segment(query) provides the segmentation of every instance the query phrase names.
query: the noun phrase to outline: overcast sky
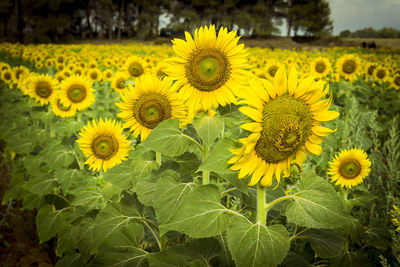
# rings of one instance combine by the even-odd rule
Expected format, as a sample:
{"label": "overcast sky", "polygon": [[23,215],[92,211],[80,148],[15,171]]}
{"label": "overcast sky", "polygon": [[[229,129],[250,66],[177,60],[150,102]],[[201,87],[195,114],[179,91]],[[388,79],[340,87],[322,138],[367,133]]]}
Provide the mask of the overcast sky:
{"label": "overcast sky", "polygon": [[371,27],[378,29],[385,27],[393,27],[400,30],[400,0],[328,0],[331,10],[331,18],[333,21],[334,28],[333,33],[336,35],[342,31],[348,29],[352,31],[367,27]]}

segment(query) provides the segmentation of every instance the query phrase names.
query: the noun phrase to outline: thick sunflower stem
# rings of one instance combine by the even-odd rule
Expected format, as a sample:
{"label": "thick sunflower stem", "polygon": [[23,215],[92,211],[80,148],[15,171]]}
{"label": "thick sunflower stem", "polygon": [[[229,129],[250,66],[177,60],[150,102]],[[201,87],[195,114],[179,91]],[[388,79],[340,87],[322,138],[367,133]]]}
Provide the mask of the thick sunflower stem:
{"label": "thick sunflower stem", "polygon": [[263,225],[266,225],[266,188],[264,187],[259,183],[257,185],[257,222],[259,222]]}
{"label": "thick sunflower stem", "polygon": [[[209,171],[203,171],[203,185],[209,184],[210,182],[210,176]],[[202,162],[204,162],[208,156],[208,148],[204,143],[203,147]]]}
{"label": "thick sunflower stem", "polygon": [[156,162],[157,162],[160,167],[161,165],[161,153],[160,152],[156,152]]}

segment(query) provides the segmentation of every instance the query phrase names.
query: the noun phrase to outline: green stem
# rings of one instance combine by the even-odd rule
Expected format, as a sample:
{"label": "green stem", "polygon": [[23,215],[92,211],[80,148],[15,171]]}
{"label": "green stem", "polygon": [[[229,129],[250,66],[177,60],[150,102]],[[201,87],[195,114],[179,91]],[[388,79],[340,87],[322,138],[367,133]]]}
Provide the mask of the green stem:
{"label": "green stem", "polygon": [[228,189],[222,192],[221,195],[222,196],[223,196],[229,193],[230,192],[237,190],[240,190],[238,188],[234,187],[229,189]]}
{"label": "green stem", "polygon": [[266,225],[266,188],[264,187],[259,183],[257,185],[257,222],[259,222],[263,225]]}
{"label": "green stem", "polygon": [[160,246],[161,244],[160,250],[161,252],[166,250],[167,248],[167,237],[166,239],[165,235],[161,235],[160,238]]}
{"label": "green stem", "polygon": [[288,195],[290,196],[284,196],[276,199],[271,202],[267,205],[266,204],[265,211],[267,212],[275,205],[281,202],[289,199],[293,199],[295,197],[292,195]]}
{"label": "green stem", "polygon": [[[209,184],[210,182],[210,176],[209,171],[203,171],[203,185]],[[208,148],[205,144],[203,146],[202,161],[204,164],[204,162],[208,156]]]}
{"label": "green stem", "polygon": [[145,221],[141,221],[145,224],[145,226],[148,228],[155,239],[159,247],[159,248],[161,252],[162,246],[158,237],[157,236],[157,235],[153,230],[149,224]]}
{"label": "green stem", "polygon": [[185,134],[182,134],[182,136],[192,142],[199,148],[201,152],[203,152],[203,148],[200,144],[200,143],[196,141],[196,140],[189,136]]}
{"label": "green stem", "polygon": [[156,151],[156,162],[157,162],[160,167],[161,165],[161,153]]}

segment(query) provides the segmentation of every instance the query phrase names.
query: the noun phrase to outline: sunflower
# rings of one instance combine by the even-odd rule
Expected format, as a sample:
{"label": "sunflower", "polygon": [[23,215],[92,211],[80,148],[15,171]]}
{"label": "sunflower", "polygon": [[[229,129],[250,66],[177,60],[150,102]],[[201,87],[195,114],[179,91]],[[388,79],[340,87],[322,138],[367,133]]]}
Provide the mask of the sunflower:
{"label": "sunflower", "polygon": [[392,87],[397,90],[400,90],[400,75],[394,75],[396,76],[392,77],[391,82]]}
{"label": "sunflower", "polygon": [[5,69],[7,70],[2,70],[1,73],[1,78],[4,82],[8,84],[12,82],[14,80],[15,76],[14,72],[10,69]]}
{"label": "sunflower", "polygon": [[176,39],[173,40],[173,48],[177,56],[170,59],[169,64],[164,72],[174,80],[176,80],[177,86],[183,86],[179,92],[183,100],[194,110],[199,108],[207,110],[213,107],[216,108],[220,105],[224,106],[227,104],[236,102],[235,96],[247,81],[247,73],[246,69],[250,68],[247,59],[247,55],[243,44],[237,45],[239,39],[236,35],[235,31],[228,32],[227,28],[221,27],[216,37],[215,25],[209,27],[205,26],[195,30],[194,38],[187,32],[185,32],[186,40]]}
{"label": "sunflower", "polygon": [[370,171],[371,161],[367,158],[367,154],[361,149],[353,148],[353,149],[341,151],[339,154],[335,156],[333,162],[329,162],[329,167],[328,174],[332,175],[331,179],[333,183],[335,180],[337,185],[339,185],[343,187],[350,188],[359,184],[363,183],[363,179],[368,175]]}
{"label": "sunflower", "polygon": [[347,80],[351,82],[357,79],[357,75],[359,74],[361,68],[360,67],[360,62],[359,58],[355,55],[345,55],[338,59],[336,63],[336,72],[341,76]]}
{"label": "sunflower", "polygon": [[238,109],[253,120],[240,126],[252,133],[247,137],[238,140],[244,145],[239,148],[230,150],[234,155],[228,162],[233,170],[240,170],[239,179],[251,174],[250,187],[260,181],[262,186],[271,186],[274,175],[279,184],[281,172],[289,170],[292,159],[298,164],[302,164],[306,157],[306,153],[319,155],[322,151],[321,144],[324,136],[331,134],[334,130],[320,126],[323,122],[332,120],[339,116],[338,112],[329,110],[331,98],[319,100],[328,93],[329,89],[321,80],[316,81],[313,76],[302,79],[298,82],[297,70],[292,67],[287,78],[285,66],[281,66],[276,73],[273,82],[264,79],[250,80],[248,92],[243,91],[243,103],[248,105]]}
{"label": "sunflower", "polygon": [[143,60],[136,56],[130,56],[126,61],[125,66],[125,70],[126,72],[134,81],[141,76],[146,73],[145,63]]}
{"label": "sunflower", "polygon": [[51,101],[50,103],[52,108],[52,110],[55,115],[63,118],[72,117],[76,114],[76,108],[73,106],[65,107],[61,102],[61,100],[59,96],[55,96]]}
{"label": "sunflower", "polygon": [[116,92],[120,93],[124,91],[127,87],[128,84],[127,81],[129,79],[129,75],[127,73],[123,72],[116,72],[112,80],[111,86]]}
{"label": "sunflower", "polygon": [[163,121],[172,118],[178,118],[184,124],[186,120],[186,108],[180,100],[176,92],[176,85],[172,86],[172,81],[165,79],[160,79],[149,75],[145,75],[137,80],[134,87],[129,84],[127,90],[121,94],[121,101],[115,104],[120,108],[121,112],[117,116],[121,118],[125,121],[124,127],[129,127],[135,137],[140,134],[142,142],[146,138],[153,128]]}
{"label": "sunflower", "polygon": [[275,75],[277,71],[281,65],[280,63],[274,60],[271,60],[267,62],[265,68],[266,77],[269,79],[273,80]]}
{"label": "sunflower", "polygon": [[102,75],[101,71],[97,68],[90,68],[89,70],[88,68],[86,75],[92,82],[101,81],[102,79]]}
{"label": "sunflower", "polygon": [[55,96],[58,89],[58,85],[57,81],[52,78],[51,76],[42,74],[43,75],[35,75],[31,78],[33,78],[28,84],[27,90],[28,90],[27,94],[32,97],[42,105],[42,106],[48,104]]}
{"label": "sunflower", "polygon": [[74,75],[64,79],[61,84],[61,92],[60,96],[61,102],[65,107],[74,106],[78,110],[83,110],[87,108],[94,103],[95,99],[94,94],[94,90],[91,86],[91,82],[87,78],[83,76],[78,76]]}
{"label": "sunflower", "polygon": [[324,57],[319,57],[312,60],[310,68],[311,74],[315,76],[320,79],[325,77],[329,74],[331,73],[332,69],[331,70],[331,65],[328,59]]}
{"label": "sunflower", "polygon": [[375,80],[379,82],[384,82],[388,81],[389,75],[389,70],[386,68],[382,66],[375,68],[375,69],[373,73],[374,77]]}
{"label": "sunflower", "polygon": [[104,122],[101,118],[98,123],[95,119],[82,128],[80,134],[79,132],[80,137],[77,142],[85,157],[89,157],[85,163],[89,165],[91,170],[99,171],[103,167],[104,172],[116,165],[127,159],[128,154],[130,150],[131,141],[127,140],[125,135],[122,134],[123,129],[121,124],[106,118]]}
{"label": "sunflower", "polygon": [[106,81],[111,81],[113,77],[113,71],[110,69],[108,69],[103,72],[103,77],[104,77]]}

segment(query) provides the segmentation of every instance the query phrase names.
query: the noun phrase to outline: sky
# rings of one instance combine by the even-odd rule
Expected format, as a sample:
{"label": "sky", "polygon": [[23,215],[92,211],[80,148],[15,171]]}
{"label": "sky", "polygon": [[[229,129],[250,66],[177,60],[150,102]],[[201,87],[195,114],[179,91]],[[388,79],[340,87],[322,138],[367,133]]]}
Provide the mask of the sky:
{"label": "sky", "polygon": [[368,27],[372,27],[376,29],[380,29],[384,27],[392,27],[400,30],[400,0],[328,0],[331,10],[331,18],[333,21],[333,34],[337,35],[342,31],[348,29],[351,31]]}

